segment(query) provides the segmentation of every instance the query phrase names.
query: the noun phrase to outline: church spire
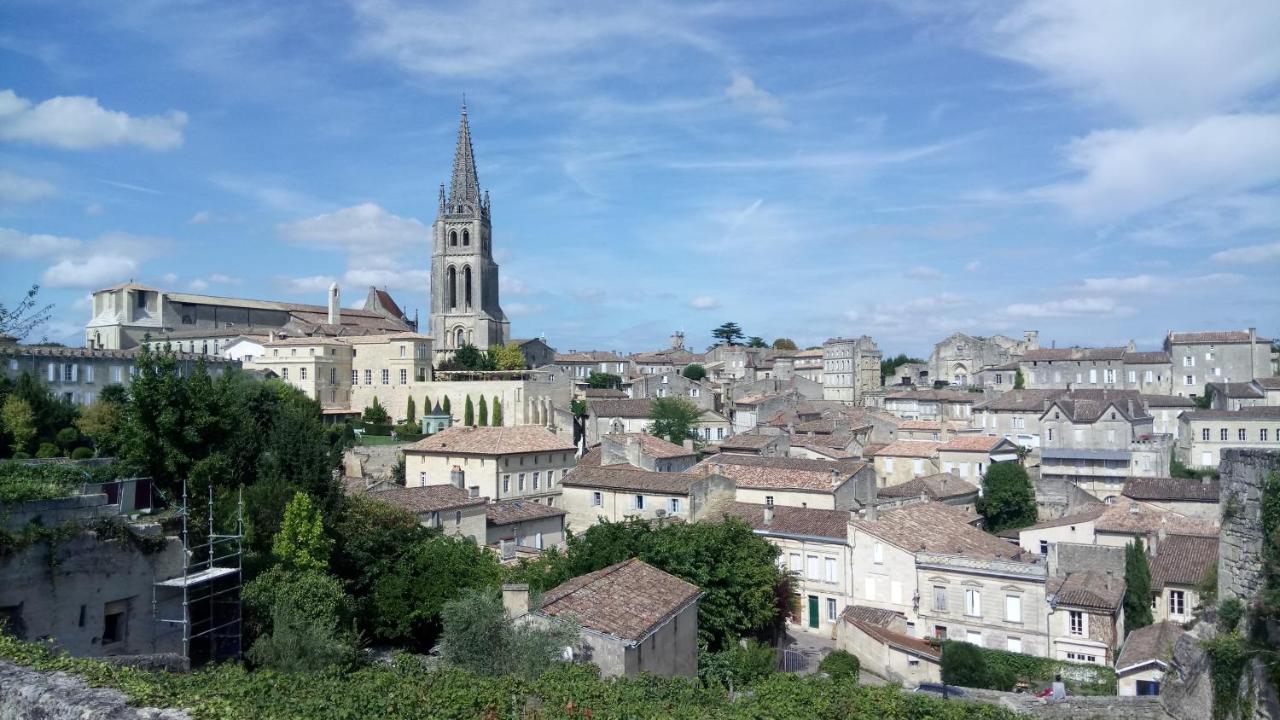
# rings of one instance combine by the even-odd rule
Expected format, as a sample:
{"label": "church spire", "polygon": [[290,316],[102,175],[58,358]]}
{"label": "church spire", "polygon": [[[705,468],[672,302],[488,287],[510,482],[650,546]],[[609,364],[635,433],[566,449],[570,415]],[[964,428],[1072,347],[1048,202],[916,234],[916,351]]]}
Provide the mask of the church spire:
{"label": "church spire", "polygon": [[455,208],[462,206],[474,208],[479,205],[480,194],[472,144],[469,129],[465,99],[461,109],[461,116],[448,201],[450,207]]}

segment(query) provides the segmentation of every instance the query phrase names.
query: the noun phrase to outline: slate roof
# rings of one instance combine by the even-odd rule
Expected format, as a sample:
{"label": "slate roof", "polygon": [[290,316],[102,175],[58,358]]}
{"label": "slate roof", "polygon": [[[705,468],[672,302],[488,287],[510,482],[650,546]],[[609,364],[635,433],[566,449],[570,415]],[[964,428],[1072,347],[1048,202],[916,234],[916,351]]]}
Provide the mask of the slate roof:
{"label": "slate roof", "polygon": [[384,290],[375,288],[373,291],[379,303],[396,318],[404,317],[404,313],[388,292]]}
{"label": "slate roof", "polygon": [[497,526],[511,524],[528,520],[567,515],[564,509],[541,503],[534,502],[527,500],[504,500],[487,505],[485,511],[488,526]]}
{"label": "slate roof", "polygon": [[1226,410],[1196,410],[1184,413],[1180,416],[1192,421],[1215,420],[1267,420],[1280,419],[1280,406],[1249,406],[1234,411]]}
{"label": "slate roof", "polygon": [[[1249,333],[1245,331],[1210,331],[1206,332],[1169,332],[1168,341],[1174,344],[1208,344],[1249,343]],[[1256,336],[1255,341],[1260,344],[1271,343],[1269,339]]]}
{"label": "slate roof", "polygon": [[1150,558],[1152,588],[1161,590],[1168,584],[1190,586],[1198,585],[1209,570],[1218,563],[1218,536],[1194,536],[1170,534],[1156,544],[1156,555]]}
{"label": "slate roof", "polygon": [[897,457],[930,458],[935,457],[939,448],[944,444],[940,442],[921,440],[899,440],[877,450],[874,454],[878,457]]}
{"label": "slate roof", "polygon": [[958,508],[932,501],[880,511],[875,521],[856,517],[850,522],[861,530],[909,552],[921,551],[986,558],[1018,559],[1022,553],[1017,546],[969,525],[970,514]]}
{"label": "slate roof", "polygon": [[716,473],[733,480],[740,487],[761,489],[796,490],[816,492],[832,492],[865,466],[863,461],[836,461],[783,457],[765,457],[725,453],[715,455],[705,459],[690,469],[690,473],[708,472]]}
{"label": "slate roof", "polygon": [[1116,663],[1116,670],[1120,672],[1153,662],[1158,662],[1166,666],[1172,656],[1173,647],[1179,637],[1185,632],[1179,624],[1165,620],[1143,627],[1130,633],[1125,640]]}
{"label": "slate roof", "polygon": [[641,449],[645,455],[659,459],[668,459],[693,456],[697,454],[694,451],[661,438],[647,433],[611,433],[604,436],[604,438],[610,438],[624,442],[628,439],[633,439],[639,442]]}
{"label": "slate roof", "polygon": [[1162,501],[1220,502],[1220,482],[1216,480],[1207,480],[1172,478],[1145,478],[1133,477],[1126,481],[1122,494],[1126,497],[1137,500]]}
{"label": "slate roof", "polygon": [[915,478],[907,482],[878,489],[876,494],[881,497],[898,498],[905,498],[926,496],[932,499],[941,500],[978,493],[978,487],[950,473],[939,473],[932,475]]}
{"label": "slate roof", "polygon": [[1120,607],[1125,591],[1125,584],[1122,578],[1106,573],[1091,570],[1084,572],[1076,572],[1063,576],[1050,577],[1046,585],[1046,594],[1053,597],[1052,603],[1101,610],[1113,613]]}
{"label": "slate roof", "polygon": [[408,453],[433,453],[456,454],[495,455],[556,451],[572,451],[576,449],[571,440],[565,439],[545,428],[537,426],[486,427],[469,427],[454,426],[419,441],[402,449]]}
{"label": "slate roof", "polygon": [[560,484],[566,487],[576,487],[636,491],[681,495],[688,494],[693,483],[706,476],[701,474],[685,473],[651,472],[623,464],[603,466],[578,465],[567,474]]}
{"label": "slate roof", "polygon": [[860,619],[857,611],[851,612],[855,606],[848,606],[841,616],[843,620],[855,626],[872,638],[880,642],[935,661],[941,661],[941,647],[931,645],[924,640],[890,630],[882,625]]}
{"label": "slate roof", "polygon": [[850,512],[846,510],[836,510],[805,508],[774,505],[772,522],[766,524],[764,518],[765,504],[734,502],[725,507],[725,514],[742,519],[756,531],[766,534],[800,535],[827,538],[843,542],[847,537],[847,528],[850,518]]}
{"label": "slate roof", "polygon": [[371,492],[367,497],[394,505],[414,513],[419,513],[457,509],[468,507],[485,505],[489,500],[485,497],[470,498],[468,491],[445,484],[404,488],[398,487],[393,489]]}
{"label": "slate roof", "polygon": [[1039,390],[1022,389],[1006,391],[998,396],[975,406],[973,410],[1006,411],[1043,412],[1046,401],[1051,401],[1067,393],[1063,389]]}
{"label": "slate roof", "polygon": [[582,627],[635,643],[639,642],[702,595],[698,587],[675,576],[662,571],[638,559],[630,559],[570,580],[545,592],[542,598],[541,613],[551,616],[574,617]]}

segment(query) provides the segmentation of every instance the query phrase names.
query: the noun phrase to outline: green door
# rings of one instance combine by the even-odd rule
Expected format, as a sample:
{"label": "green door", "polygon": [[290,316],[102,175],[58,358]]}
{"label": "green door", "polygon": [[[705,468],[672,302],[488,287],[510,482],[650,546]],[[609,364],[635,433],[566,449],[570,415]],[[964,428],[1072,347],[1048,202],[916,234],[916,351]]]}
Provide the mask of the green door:
{"label": "green door", "polygon": [[819,628],[819,600],[818,596],[809,595],[808,598],[809,620],[809,627],[814,628]]}

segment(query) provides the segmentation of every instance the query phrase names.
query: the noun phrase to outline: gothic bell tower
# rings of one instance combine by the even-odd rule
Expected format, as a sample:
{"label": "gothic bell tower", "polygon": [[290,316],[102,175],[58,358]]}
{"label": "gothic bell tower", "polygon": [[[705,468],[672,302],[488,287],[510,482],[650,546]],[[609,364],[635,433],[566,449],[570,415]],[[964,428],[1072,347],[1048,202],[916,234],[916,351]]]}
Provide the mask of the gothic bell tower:
{"label": "gothic bell tower", "polygon": [[482,349],[510,340],[510,324],[499,304],[498,267],[492,257],[489,193],[480,192],[465,103],[462,108],[452,173],[447,194],[444,185],[440,186],[437,217],[432,227],[431,292],[430,329],[438,355],[448,355],[463,345],[470,344]]}

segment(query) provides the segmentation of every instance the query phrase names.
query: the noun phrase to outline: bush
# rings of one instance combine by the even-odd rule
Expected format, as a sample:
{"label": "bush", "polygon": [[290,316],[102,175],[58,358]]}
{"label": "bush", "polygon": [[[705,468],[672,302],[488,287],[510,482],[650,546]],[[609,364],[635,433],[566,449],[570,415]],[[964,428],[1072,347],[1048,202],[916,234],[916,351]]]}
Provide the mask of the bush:
{"label": "bush", "polygon": [[92,449],[85,447],[77,447],[72,452],[70,457],[74,460],[80,460],[92,458],[94,454]]}
{"label": "bush", "polygon": [[1219,608],[1219,625],[1222,630],[1229,632],[1235,630],[1244,614],[1244,606],[1238,598],[1232,597],[1220,603]]}
{"label": "bush", "polygon": [[14,460],[24,460],[31,459],[31,455],[29,453],[20,451],[13,453],[12,458]]}
{"label": "bush", "polygon": [[80,433],[73,427],[67,427],[59,430],[55,438],[57,446],[68,450],[75,446],[80,440]]}
{"label": "bush", "polygon": [[700,652],[699,665],[699,675],[708,683],[717,683],[727,688],[738,690],[758,682],[772,675],[776,670],[777,661],[776,652],[771,646],[749,638],[722,651],[713,653],[704,650]]}
{"label": "bush", "polygon": [[389,436],[391,431],[392,427],[389,423],[384,423],[364,422],[362,425],[365,435],[378,436]]}
{"label": "bush", "polygon": [[836,650],[824,657],[818,668],[820,672],[824,672],[834,679],[839,680],[849,680],[857,683],[860,672],[860,660],[854,655],[844,650]]}
{"label": "bush", "polygon": [[[957,641],[946,641],[943,645],[943,666],[944,680],[948,683],[972,687],[1007,690],[1023,680],[1029,683],[1049,683],[1057,675],[1061,675],[1070,693],[1076,695],[1116,695],[1116,677],[1113,668],[1093,664],[1075,663],[1018,653],[980,647]],[[946,678],[948,663],[955,665],[966,662],[962,654],[976,652],[982,659],[977,664],[980,670],[980,676],[961,681]],[[966,645],[973,650],[961,650],[961,657],[957,658],[953,646]],[[960,669],[962,677],[969,670]],[[967,684],[981,681],[977,686]],[[949,648],[953,656],[948,660]]]}
{"label": "bush", "polygon": [[40,444],[35,457],[42,459],[61,457],[64,455],[55,443],[44,442]]}
{"label": "bush", "polygon": [[578,646],[580,627],[574,622],[556,619],[547,625],[527,622],[514,622],[505,612],[501,595],[494,589],[483,588],[465,591],[461,597],[445,603],[441,611],[442,624],[441,647],[443,659],[452,665],[483,676],[513,675],[532,680],[561,662],[563,648]]}
{"label": "bush", "polygon": [[308,615],[295,605],[280,604],[271,609],[272,631],[258,638],[248,651],[247,658],[256,665],[290,673],[316,673],[330,668],[350,665],[356,657],[354,647],[339,637],[331,620]]}
{"label": "bush", "polygon": [[944,643],[941,659],[941,677],[944,684],[978,688],[988,688],[989,675],[986,663],[986,658],[979,647],[965,642],[953,641]]}

